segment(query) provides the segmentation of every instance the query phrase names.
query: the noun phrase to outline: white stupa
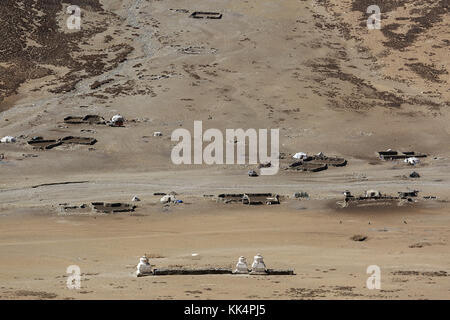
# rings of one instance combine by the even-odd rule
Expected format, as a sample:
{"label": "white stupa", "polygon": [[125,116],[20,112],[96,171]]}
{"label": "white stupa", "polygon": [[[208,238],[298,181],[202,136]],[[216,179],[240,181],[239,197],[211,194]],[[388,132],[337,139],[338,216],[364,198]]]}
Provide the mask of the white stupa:
{"label": "white stupa", "polygon": [[148,259],[146,256],[144,256],[140,258],[140,261],[138,265],[137,264],[137,269],[136,273],[138,277],[152,274],[152,269]]}
{"label": "white stupa", "polygon": [[266,269],[266,267],[262,257],[261,254],[257,254],[254,258],[254,260],[252,266],[252,274],[267,274]]}
{"label": "white stupa", "polygon": [[248,274],[248,268],[247,264],[246,259],[245,257],[241,256],[238,261],[236,265],[236,268],[233,273],[238,274]]}

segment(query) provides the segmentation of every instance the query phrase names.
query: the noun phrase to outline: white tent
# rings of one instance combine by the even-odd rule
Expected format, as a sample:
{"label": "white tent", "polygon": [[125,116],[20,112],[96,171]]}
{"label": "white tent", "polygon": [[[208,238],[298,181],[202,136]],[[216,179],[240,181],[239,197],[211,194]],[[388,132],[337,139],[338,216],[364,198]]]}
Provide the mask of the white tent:
{"label": "white tent", "polygon": [[15,138],[11,136],[6,136],[1,139],[0,140],[1,143],[14,143],[16,142],[16,138]]}
{"label": "white tent", "polygon": [[170,195],[164,195],[160,200],[161,203],[167,203],[175,201],[176,199],[174,195],[168,194]]}
{"label": "white tent", "polygon": [[292,157],[295,159],[303,159],[307,158],[307,154],[303,152],[299,152],[297,153]]}
{"label": "white tent", "polygon": [[118,115],[114,115],[111,119],[111,125],[114,126],[123,126],[123,125],[125,121],[125,120],[122,115],[116,114]]}
{"label": "white tent", "polygon": [[411,157],[406,159],[405,158],[404,162],[409,164],[411,165],[415,165],[421,162],[420,161],[417,157]]}

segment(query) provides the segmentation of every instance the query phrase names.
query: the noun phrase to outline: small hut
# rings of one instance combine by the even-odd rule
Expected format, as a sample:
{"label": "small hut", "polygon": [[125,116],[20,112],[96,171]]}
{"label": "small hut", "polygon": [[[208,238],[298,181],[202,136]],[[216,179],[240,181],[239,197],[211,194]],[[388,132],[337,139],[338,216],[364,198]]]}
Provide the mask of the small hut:
{"label": "small hut", "polygon": [[242,198],[242,202],[243,204],[252,205],[262,205],[266,204],[267,205],[278,204],[280,203],[278,195],[274,195],[269,193],[265,194],[263,193],[261,194],[245,194]]}
{"label": "small hut", "polygon": [[381,193],[379,191],[375,190],[367,190],[365,194],[365,197],[368,198],[377,198],[381,197]]}

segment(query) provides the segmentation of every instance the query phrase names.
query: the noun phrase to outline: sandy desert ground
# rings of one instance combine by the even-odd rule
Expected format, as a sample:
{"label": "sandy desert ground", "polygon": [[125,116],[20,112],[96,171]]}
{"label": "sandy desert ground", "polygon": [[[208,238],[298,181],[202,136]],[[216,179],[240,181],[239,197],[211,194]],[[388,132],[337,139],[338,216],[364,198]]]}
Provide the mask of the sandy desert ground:
{"label": "sandy desert ground", "polygon": [[[0,7],[0,23],[5,34],[0,43],[0,136],[16,136],[17,143],[0,143],[0,299],[450,299],[450,204],[450,125],[449,6],[448,1],[378,1],[382,12],[382,30],[366,30],[366,9],[374,1],[294,0],[203,1],[147,0],[72,0],[50,5],[39,1],[3,1]],[[295,152],[322,153],[346,158],[347,166],[313,173],[282,170],[275,176],[249,177],[246,172],[257,165],[173,165],[170,158],[172,147],[171,132],[178,128],[193,129],[193,122],[202,120],[204,129],[280,128],[280,150],[288,158]],[[263,255],[268,268],[295,269],[295,276],[253,276],[217,275],[133,277],[139,257],[146,253],[156,267],[233,267],[242,254],[250,261],[257,252]],[[359,195],[370,188],[394,195],[399,191],[420,190],[418,201],[401,206],[370,208],[340,208],[336,204],[345,189]],[[135,194],[141,199],[134,213],[102,214],[62,214],[59,204],[79,205],[99,201],[130,203]],[[268,192],[286,196],[279,206],[248,206],[218,203],[204,194]],[[55,140],[67,136],[94,137],[98,142],[92,146],[64,144],[50,150],[35,150],[26,142],[37,136]],[[380,161],[375,152],[390,149],[405,151],[413,150],[429,155],[413,168],[400,161]],[[124,127],[64,123],[65,116],[99,115],[107,119],[119,113],[127,120]],[[82,31],[66,29],[67,7],[71,4],[82,8]],[[66,285],[68,265],[79,265],[82,272],[81,290],[69,290]],[[366,285],[368,265],[378,265],[381,270],[381,290],[369,290]],[[154,193],[173,191],[185,203],[163,206]],[[192,11],[215,11],[223,14],[222,20],[190,19]],[[292,194],[302,191],[309,193],[310,199],[293,199]],[[366,235],[366,241],[352,241],[353,235]],[[420,172],[420,179],[408,178],[412,171]],[[433,200],[422,199],[429,194],[438,198]],[[161,137],[152,136],[155,131],[163,132]]]}

